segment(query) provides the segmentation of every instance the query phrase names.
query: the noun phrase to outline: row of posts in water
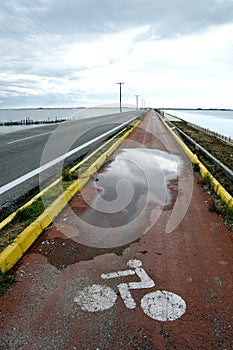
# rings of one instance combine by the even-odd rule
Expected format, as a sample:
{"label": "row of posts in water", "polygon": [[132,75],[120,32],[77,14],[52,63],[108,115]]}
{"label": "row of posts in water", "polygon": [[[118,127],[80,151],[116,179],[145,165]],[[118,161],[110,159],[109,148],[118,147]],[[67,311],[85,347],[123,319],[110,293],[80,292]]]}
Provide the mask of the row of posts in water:
{"label": "row of posts in water", "polygon": [[28,117],[28,118],[23,119],[19,120],[4,121],[0,121],[0,126],[9,126],[26,125],[34,125],[43,124],[60,123],[66,121],[66,119],[56,119],[58,118],[52,119],[49,118],[45,120],[33,120]]}

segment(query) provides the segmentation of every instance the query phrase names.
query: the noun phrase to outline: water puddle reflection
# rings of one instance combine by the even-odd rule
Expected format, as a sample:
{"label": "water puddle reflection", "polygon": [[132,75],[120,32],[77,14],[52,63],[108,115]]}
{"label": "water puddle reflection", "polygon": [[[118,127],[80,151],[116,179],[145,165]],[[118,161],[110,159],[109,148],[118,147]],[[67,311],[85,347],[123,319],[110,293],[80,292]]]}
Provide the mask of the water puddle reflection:
{"label": "water puddle reflection", "polygon": [[[95,215],[92,216],[88,211],[82,214],[82,218],[88,217],[88,222],[93,224],[96,220],[96,215],[100,215],[101,219],[99,223],[102,227],[109,227],[110,223],[114,228],[114,225],[119,226],[119,220],[122,224],[126,224],[139,215],[146,204],[150,204],[154,206],[165,207],[172,203],[171,182],[176,182],[182,165],[182,161],[180,157],[173,155],[161,150],[140,148],[136,149],[124,149],[97,175],[94,186],[98,195],[91,198],[91,200],[84,195],[84,198],[91,208],[95,210]],[[112,214],[114,214],[114,220],[112,223]]]}
{"label": "water puddle reflection", "polygon": [[155,224],[162,212],[171,205],[175,199],[174,195],[177,184],[178,177],[182,168],[182,161],[180,157],[158,149],[133,148],[135,149],[124,149],[118,152],[117,155],[106,164],[88,186],[83,190],[81,194],[84,205],[77,208],[76,215],[79,217],[75,219],[78,227],[78,233],[77,238],[80,243],[95,246],[106,247],[124,245],[137,239]]}

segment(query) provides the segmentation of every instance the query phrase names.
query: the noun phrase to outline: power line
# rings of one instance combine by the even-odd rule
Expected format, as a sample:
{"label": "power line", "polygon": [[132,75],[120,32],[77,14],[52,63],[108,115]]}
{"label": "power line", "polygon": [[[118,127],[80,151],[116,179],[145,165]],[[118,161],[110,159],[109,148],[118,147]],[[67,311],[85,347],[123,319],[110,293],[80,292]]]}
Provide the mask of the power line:
{"label": "power line", "polygon": [[37,23],[38,26],[39,24],[40,29],[44,29],[47,34],[47,32],[50,34],[55,35],[56,39],[58,34],[58,41],[63,44],[63,45],[68,43],[67,42],[64,38],[61,37],[59,33],[55,31],[53,27],[41,16],[39,12],[35,11],[31,6],[27,4],[22,0],[17,0],[17,3],[21,3],[32,15],[32,17],[28,16],[28,15],[25,11],[26,16],[35,23]]}
{"label": "power line", "polygon": [[[34,18],[28,15],[30,14],[21,11],[17,11],[18,7],[15,7],[12,0],[8,0],[8,6],[4,5],[0,2],[0,7],[3,11],[1,13],[6,15],[8,20],[0,23],[0,27],[6,30],[7,33],[13,34],[12,40],[16,40],[19,41],[18,37],[26,44],[30,47],[36,48],[37,50],[32,49],[31,53],[38,57],[38,49],[48,55],[53,57],[64,65],[64,61],[61,55],[57,55],[54,51],[60,48],[61,44],[64,45],[64,41],[57,43],[53,40],[51,40],[51,36],[55,37],[51,32],[47,33],[45,31],[46,41],[44,37],[42,42],[41,39],[42,35],[41,32],[37,30],[35,26],[31,25],[35,23]],[[17,31],[11,28],[11,20],[14,20],[14,25],[17,27]],[[25,9],[26,4],[19,0],[18,0]],[[36,21],[38,26],[42,27],[41,26],[40,22]],[[9,3],[12,4],[9,9]],[[23,28],[22,26],[20,23],[23,23]],[[67,45],[67,40],[65,42]],[[8,39],[9,42],[9,36]]]}
{"label": "power line", "polygon": [[[1,22],[1,26],[6,28],[7,30],[8,31],[12,33],[18,37],[20,37],[26,42],[36,47],[41,49],[40,45],[36,44],[35,41],[35,37],[33,37],[33,42],[31,42],[28,38],[32,37],[32,34],[35,34],[36,37],[41,36],[41,35],[40,31],[36,30],[35,29],[26,19],[25,16],[20,15],[15,12],[11,11],[9,8],[2,4],[0,4],[0,6],[4,11],[4,12],[9,14],[13,19],[15,24],[18,22],[19,23],[23,23],[24,27],[29,29],[30,31],[30,35],[28,34],[28,30],[23,32],[19,30],[17,32],[10,28],[8,24],[7,25],[2,23]],[[46,39],[46,42],[49,43],[52,47],[56,48],[59,46],[54,44],[54,41],[50,41],[49,39]],[[29,21],[34,23],[33,19],[27,16],[26,17],[30,19],[31,20]],[[51,54],[51,52],[47,52],[43,49],[44,52]],[[19,28],[20,24],[18,27]]]}
{"label": "power line", "polygon": [[39,4],[41,9],[47,14],[47,16],[51,18],[54,23],[56,23],[57,28],[60,29],[70,37],[74,40],[72,41],[77,41],[77,39],[73,34],[72,32],[68,31],[66,27],[55,17],[53,13],[52,13],[47,9],[44,7],[43,6],[39,0],[37,0],[37,4]]}

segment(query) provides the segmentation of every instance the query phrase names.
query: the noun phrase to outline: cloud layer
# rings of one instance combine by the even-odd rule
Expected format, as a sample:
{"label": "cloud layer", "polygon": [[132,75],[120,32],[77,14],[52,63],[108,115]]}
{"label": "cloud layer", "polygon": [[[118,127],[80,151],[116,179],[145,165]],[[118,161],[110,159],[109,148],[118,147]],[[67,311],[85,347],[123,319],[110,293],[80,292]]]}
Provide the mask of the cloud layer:
{"label": "cloud layer", "polygon": [[233,108],[231,95],[233,76],[232,70],[233,48],[232,32],[233,28],[233,0],[210,0],[190,2],[183,0],[133,0],[100,0],[96,1],[92,0],[3,0],[0,5],[0,42],[1,46],[0,71],[0,108],[10,108],[19,107],[99,105],[117,101],[118,91],[117,81],[125,81],[123,96],[125,102],[135,103],[135,94],[139,94],[141,99],[145,99],[147,105],[157,106],[210,107],[219,107]]}

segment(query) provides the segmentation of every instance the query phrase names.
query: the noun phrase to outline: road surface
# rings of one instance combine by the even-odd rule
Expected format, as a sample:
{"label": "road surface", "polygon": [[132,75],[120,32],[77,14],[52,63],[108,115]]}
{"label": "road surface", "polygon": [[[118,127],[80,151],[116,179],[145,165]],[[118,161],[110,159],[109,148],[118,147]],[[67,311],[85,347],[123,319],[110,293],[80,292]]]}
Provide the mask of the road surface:
{"label": "road surface", "polygon": [[[0,171],[1,175],[0,180],[0,208],[8,207],[19,197],[25,196],[29,191],[38,186],[39,181],[38,176],[29,177],[27,181],[20,183],[16,186],[11,182],[15,181],[37,169],[43,164],[53,160],[69,151],[74,149],[106,132],[137,115],[141,115],[141,111],[134,111],[124,113],[91,118],[74,121],[70,121],[57,125],[48,125],[5,134],[0,134],[0,142],[1,146],[0,151]],[[91,145],[81,151],[74,154],[73,157],[69,157],[69,162],[73,159],[77,159],[81,156],[95,147],[97,145]],[[54,167],[50,175],[53,178],[60,175]],[[6,190],[6,184],[9,184],[9,189]]]}
{"label": "road surface", "polygon": [[233,348],[233,309],[232,286],[233,247],[230,233],[226,228],[221,217],[208,209],[209,196],[204,192],[199,179],[192,171],[190,163],[156,115],[151,112],[92,181],[76,197],[13,270],[19,282],[0,299],[0,349],[97,350],[144,349],[165,350],[229,350]]}

